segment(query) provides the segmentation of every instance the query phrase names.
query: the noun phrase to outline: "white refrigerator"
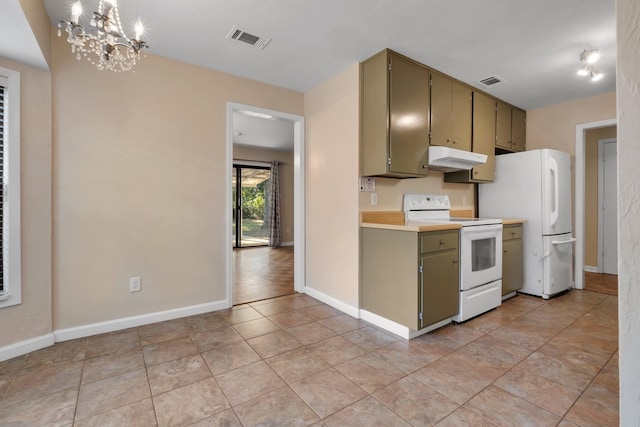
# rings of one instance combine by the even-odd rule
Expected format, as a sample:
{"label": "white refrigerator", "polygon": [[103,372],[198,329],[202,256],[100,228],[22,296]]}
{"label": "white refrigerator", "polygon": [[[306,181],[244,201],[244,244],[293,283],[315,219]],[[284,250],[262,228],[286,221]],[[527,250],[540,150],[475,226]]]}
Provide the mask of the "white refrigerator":
{"label": "white refrigerator", "polygon": [[542,149],[496,156],[495,182],[478,184],[479,217],[520,218],[525,220],[523,227],[523,285],[520,292],[543,297],[545,299],[571,288],[573,284],[573,245],[576,240],[572,237],[571,182],[572,175],[570,155],[561,151],[550,149]]}

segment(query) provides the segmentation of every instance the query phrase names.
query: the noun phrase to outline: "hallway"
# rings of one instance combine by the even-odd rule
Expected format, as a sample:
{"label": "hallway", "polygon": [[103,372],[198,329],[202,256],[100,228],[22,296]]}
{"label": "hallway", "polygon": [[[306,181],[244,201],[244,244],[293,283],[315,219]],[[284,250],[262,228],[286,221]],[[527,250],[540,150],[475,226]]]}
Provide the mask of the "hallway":
{"label": "hallway", "polygon": [[238,249],[233,249],[233,269],[234,285],[233,304],[235,305],[292,294],[294,290],[294,246],[283,246],[278,248],[262,247]]}

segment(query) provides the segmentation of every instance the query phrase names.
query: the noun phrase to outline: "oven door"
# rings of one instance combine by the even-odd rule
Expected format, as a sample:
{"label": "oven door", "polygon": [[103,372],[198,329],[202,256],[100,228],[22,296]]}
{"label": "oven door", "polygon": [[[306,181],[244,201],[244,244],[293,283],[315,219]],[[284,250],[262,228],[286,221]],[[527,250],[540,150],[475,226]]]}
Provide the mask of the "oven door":
{"label": "oven door", "polygon": [[502,224],[495,224],[491,225],[487,225],[463,227],[460,232],[461,249],[460,268],[460,286],[463,291],[497,280],[501,279],[502,273]]}

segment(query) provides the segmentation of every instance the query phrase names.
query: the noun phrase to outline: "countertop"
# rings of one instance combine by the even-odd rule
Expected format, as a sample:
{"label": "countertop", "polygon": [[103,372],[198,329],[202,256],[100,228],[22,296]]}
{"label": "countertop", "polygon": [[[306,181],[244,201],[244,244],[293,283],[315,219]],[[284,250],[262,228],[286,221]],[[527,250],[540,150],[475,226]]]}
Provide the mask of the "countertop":
{"label": "countertop", "polygon": [[[462,226],[458,224],[447,223],[411,222],[406,223],[404,217],[404,211],[362,211],[360,214],[360,226],[366,228],[374,228],[416,232],[435,231],[460,229]],[[523,219],[515,219],[502,219],[503,225],[521,224],[526,221]],[[467,211],[455,211],[457,217],[472,217],[470,210],[467,216]]]}
{"label": "countertop", "polygon": [[388,229],[393,230],[418,232],[448,230],[453,230],[461,228],[460,224],[419,222],[411,223],[413,222],[405,223],[404,211],[364,211],[360,213],[360,226],[366,228]]}
{"label": "countertop", "polygon": [[527,221],[524,219],[520,219],[514,218],[516,219],[502,219],[503,226],[504,225],[522,224]]}
{"label": "countertop", "polygon": [[395,230],[401,231],[422,232],[430,231],[453,230],[462,228],[461,224],[441,223],[413,222],[408,223],[400,224],[362,223],[361,222],[361,227],[366,228],[373,228]]}

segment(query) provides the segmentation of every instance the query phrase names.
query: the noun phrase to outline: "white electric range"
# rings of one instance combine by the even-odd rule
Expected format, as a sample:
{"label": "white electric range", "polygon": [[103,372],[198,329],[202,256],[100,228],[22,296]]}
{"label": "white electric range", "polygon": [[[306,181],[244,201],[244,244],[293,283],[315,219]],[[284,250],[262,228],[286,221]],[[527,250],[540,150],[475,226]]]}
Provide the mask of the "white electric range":
{"label": "white electric range", "polygon": [[450,216],[450,203],[448,195],[405,194],[403,200],[403,208],[407,224],[428,222],[435,223],[453,223],[461,225],[460,234],[460,260],[459,264],[460,280],[460,287],[459,312],[452,320],[462,322],[497,307],[501,305],[502,285],[502,223],[500,219],[478,218],[458,218]]}

